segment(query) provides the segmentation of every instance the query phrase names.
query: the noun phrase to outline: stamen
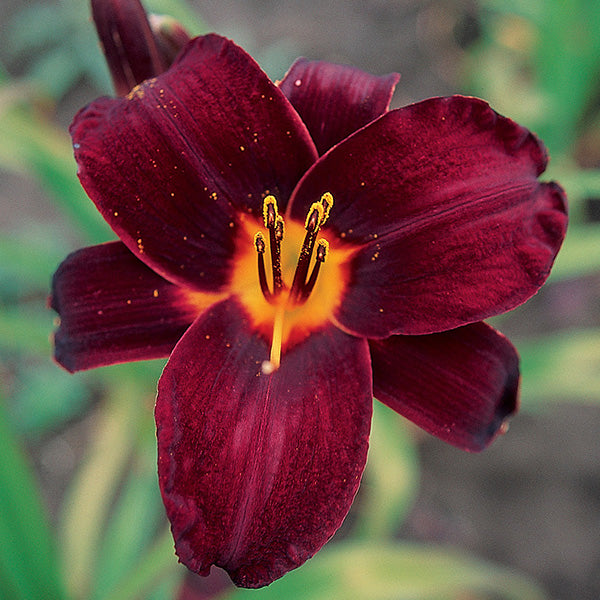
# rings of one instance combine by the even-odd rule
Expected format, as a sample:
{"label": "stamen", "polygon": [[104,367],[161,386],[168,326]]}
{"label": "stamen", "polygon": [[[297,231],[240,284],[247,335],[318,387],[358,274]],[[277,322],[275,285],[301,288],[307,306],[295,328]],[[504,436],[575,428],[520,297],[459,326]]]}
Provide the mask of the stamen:
{"label": "stamen", "polygon": [[[305,236],[299,255],[291,287],[287,298],[277,298],[286,287],[283,282],[281,264],[281,245],[285,232],[284,219],[279,213],[276,199],[271,194],[265,197],[263,203],[263,212],[264,226],[269,232],[269,242],[273,281],[272,292],[267,281],[264,254],[267,246],[265,235],[260,231],[255,234],[254,241],[256,250],[260,288],[265,299],[275,307],[270,355],[269,359],[264,361],[261,367],[262,374],[269,375],[280,367],[285,316],[287,311],[305,303],[313,291],[322,265],[326,258],[329,250],[328,241],[322,238],[317,241],[317,235],[328,218],[334,201],[331,193],[325,192],[318,201],[311,205],[305,221]],[[312,257],[316,245],[315,262],[309,277],[307,278]]]}
{"label": "stamen", "polygon": [[271,301],[272,297],[272,293],[269,289],[266,277],[266,273],[264,259],[264,255],[266,248],[266,242],[264,236],[261,232],[257,232],[254,237],[254,242],[257,253],[258,261],[258,270],[260,287],[264,297],[267,301]]}
{"label": "stamen", "polygon": [[321,225],[324,216],[325,210],[322,204],[314,202],[311,206],[306,219],[305,224],[305,229],[310,232],[316,232]]}
{"label": "stamen", "polygon": [[317,235],[325,214],[325,209],[322,203],[316,202],[311,205],[305,223],[305,228],[307,232],[301,249],[290,292],[289,300],[293,303],[302,303],[304,297],[303,290],[306,284],[306,279]]}
{"label": "stamen", "polygon": [[317,243],[316,255],[315,256],[316,261],[313,267],[310,277],[303,290],[301,300],[306,301],[314,289],[321,265],[324,262],[329,251],[329,245],[328,241],[324,239],[320,239]]}
{"label": "stamen", "polygon": [[276,200],[274,196],[269,195],[264,198],[263,205],[263,215],[265,227],[269,228],[273,227],[278,216],[278,209]]}
{"label": "stamen", "polygon": [[263,201],[263,215],[265,227],[269,230],[269,237],[271,258],[273,281],[273,295],[277,296],[283,288],[282,274],[281,269],[281,243],[284,232],[283,219],[279,214],[276,200],[274,196],[268,194]]}
{"label": "stamen", "polygon": [[329,216],[332,207],[334,202],[332,194],[329,192],[325,192],[321,197],[321,202],[324,208],[324,212],[322,220],[320,226],[323,227]]}

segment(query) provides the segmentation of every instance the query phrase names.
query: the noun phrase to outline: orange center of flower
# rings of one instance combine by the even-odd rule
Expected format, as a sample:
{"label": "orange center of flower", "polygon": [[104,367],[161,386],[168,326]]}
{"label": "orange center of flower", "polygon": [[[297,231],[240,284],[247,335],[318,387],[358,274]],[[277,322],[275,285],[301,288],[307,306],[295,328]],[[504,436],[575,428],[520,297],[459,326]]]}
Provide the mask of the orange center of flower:
{"label": "orange center of flower", "polygon": [[308,212],[304,226],[290,219],[286,223],[279,213],[276,200],[273,196],[267,196],[263,203],[263,223],[243,217],[231,284],[231,289],[239,298],[249,314],[253,326],[271,342],[270,358],[261,365],[263,373],[270,374],[280,366],[282,350],[300,341],[329,322],[341,300],[348,280],[347,263],[354,249],[343,245],[336,239],[329,240],[318,237],[327,220],[334,201],[330,193],[324,193],[319,202],[313,203]]}

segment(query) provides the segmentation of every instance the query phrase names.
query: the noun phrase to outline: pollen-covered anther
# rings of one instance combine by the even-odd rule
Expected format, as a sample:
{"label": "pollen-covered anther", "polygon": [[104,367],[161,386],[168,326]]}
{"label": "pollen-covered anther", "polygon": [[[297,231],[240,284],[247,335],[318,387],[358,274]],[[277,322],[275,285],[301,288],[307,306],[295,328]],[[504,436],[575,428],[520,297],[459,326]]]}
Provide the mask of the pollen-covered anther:
{"label": "pollen-covered anther", "polygon": [[264,223],[265,227],[269,229],[273,228],[278,217],[278,209],[277,202],[274,196],[269,195],[264,198],[263,205],[263,213]]}
{"label": "pollen-covered anther", "polygon": [[266,249],[266,241],[264,236],[261,232],[257,232],[254,237],[254,242],[256,250],[259,254],[264,254]]}
{"label": "pollen-covered anther", "polygon": [[266,271],[265,267],[264,254],[266,250],[266,241],[262,232],[257,232],[254,237],[254,243],[257,254],[257,265],[259,277],[259,282],[263,295],[267,301],[271,302],[273,295],[269,288],[266,276]]}
{"label": "pollen-covered anther", "polygon": [[323,222],[325,213],[325,209],[323,205],[319,202],[314,202],[311,206],[305,221],[305,228],[308,232],[312,233],[316,233],[321,226]]}
{"label": "pollen-covered anther", "polygon": [[333,205],[333,195],[329,192],[325,192],[321,197],[321,203],[323,207],[324,211],[323,216],[321,223],[321,228],[325,224],[329,216],[331,209]]}
{"label": "pollen-covered anther", "polygon": [[324,262],[329,251],[329,242],[325,239],[319,239],[317,243],[317,247],[315,259],[319,262]]}
{"label": "pollen-covered anther", "polygon": [[279,214],[276,219],[274,227],[275,238],[279,243],[283,240],[285,229],[283,217]]}

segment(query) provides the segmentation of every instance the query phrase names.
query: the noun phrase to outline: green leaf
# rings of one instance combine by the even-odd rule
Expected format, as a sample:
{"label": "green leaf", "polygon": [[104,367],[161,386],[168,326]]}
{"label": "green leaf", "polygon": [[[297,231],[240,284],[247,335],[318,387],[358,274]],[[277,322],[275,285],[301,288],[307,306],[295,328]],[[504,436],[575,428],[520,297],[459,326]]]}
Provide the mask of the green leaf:
{"label": "green leaf", "polygon": [[141,437],[136,456],[105,530],[96,566],[96,580],[91,598],[100,600],[119,586],[121,580],[131,571],[137,568],[143,554],[155,537],[159,524],[164,524],[165,514],[158,486],[156,464],[156,440],[153,426]]}
{"label": "green leaf", "polygon": [[15,422],[20,432],[32,435],[37,435],[62,426],[68,421],[80,415],[89,407],[91,396],[88,386],[89,378],[87,372],[73,376],[57,366],[47,355],[42,362],[24,359],[20,360],[15,380],[11,403]]}
{"label": "green leaf", "polygon": [[42,507],[31,471],[11,430],[4,404],[4,399],[0,397],[0,449],[2,457],[0,464],[0,596],[9,600],[60,600],[66,597],[44,511]]}
{"label": "green leaf", "polygon": [[524,407],[533,407],[540,403],[570,401],[593,404],[600,402],[600,329],[589,329],[587,330],[560,332],[529,342],[518,343],[518,348],[521,355],[522,386],[521,396]]}
{"label": "green leaf", "polygon": [[3,141],[0,150],[0,165],[10,169],[20,165],[31,170],[43,186],[53,197],[57,204],[90,241],[98,243],[114,237],[91,201],[87,198],[76,176],[77,168],[74,160],[70,141],[66,132],[35,116],[33,112],[21,107],[15,106],[0,112],[0,137]]}
{"label": "green leaf", "polygon": [[199,35],[207,31],[207,27],[196,11],[191,9],[188,3],[180,0],[148,0],[143,4],[148,12],[158,14],[170,16],[176,19],[188,32],[191,36]]}
{"label": "green leaf", "polygon": [[3,287],[5,280],[12,279],[19,282],[18,286],[22,294],[29,295],[33,292],[39,292],[48,293],[51,279],[53,273],[69,251],[68,246],[57,235],[53,236],[50,228],[39,229],[34,232],[19,232],[19,235],[6,235],[0,234],[0,287]]}
{"label": "green leaf", "polygon": [[394,536],[407,515],[415,500],[418,489],[419,467],[415,443],[411,436],[407,423],[393,411],[379,402],[375,401],[367,465],[364,478],[357,498],[359,519],[355,526],[354,535],[361,538],[378,539]]}
{"label": "green leaf", "polygon": [[110,595],[104,597],[103,600],[141,600],[147,598],[149,594],[158,584],[166,579],[170,580],[179,574],[183,575],[183,568],[178,564],[174,551],[174,544],[170,529],[167,528],[143,557],[127,575],[121,579]]}
{"label": "green leaf", "polygon": [[63,564],[68,567],[66,572],[68,590],[74,598],[88,598],[98,556],[98,550],[105,526],[107,516],[122,477],[129,462],[138,431],[141,416],[139,387],[124,377],[109,389],[110,395],[102,405],[94,421],[95,427],[84,463],[76,475],[67,494],[60,526]]}
{"label": "green leaf", "polygon": [[0,310],[0,350],[12,352],[23,352],[47,356],[51,355],[50,335],[52,327],[53,314],[38,305],[21,304],[16,306],[2,306]]}
{"label": "green leaf", "polygon": [[568,229],[564,244],[559,253],[552,271],[552,281],[578,277],[600,272],[600,222],[587,225],[572,226]]}
{"label": "green leaf", "polygon": [[507,569],[470,557],[449,549],[408,543],[353,543],[341,542],[323,550],[302,567],[258,592],[253,590],[238,590],[227,596],[228,600],[280,600],[287,597],[296,600],[347,600],[352,597],[368,600],[462,600],[467,598],[497,600],[543,600],[544,594],[535,584]]}

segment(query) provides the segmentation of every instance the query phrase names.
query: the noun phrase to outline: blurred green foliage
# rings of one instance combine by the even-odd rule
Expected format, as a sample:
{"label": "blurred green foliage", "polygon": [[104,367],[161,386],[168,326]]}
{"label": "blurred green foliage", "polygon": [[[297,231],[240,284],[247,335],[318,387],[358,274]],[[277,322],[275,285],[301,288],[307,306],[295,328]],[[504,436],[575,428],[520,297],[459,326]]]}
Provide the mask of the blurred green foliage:
{"label": "blurred green foliage", "polygon": [[[87,3],[76,0],[30,3],[13,18],[4,43],[10,56],[27,62],[26,77],[17,82],[0,69],[0,170],[35,179],[54,204],[73,240],[51,223],[0,231],[0,441],[3,459],[0,465],[0,596],[8,600],[121,600],[174,598],[184,570],[177,565],[158,490],[152,405],[161,362],[111,367],[70,377],[50,362],[53,316],[45,307],[51,274],[75,242],[98,243],[111,238],[110,232],[78,184],[68,134],[53,121],[47,98],[57,103],[83,79],[102,92],[108,92],[109,79],[90,24]],[[549,176],[565,184],[572,206],[571,228],[552,281],[564,281],[600,273],[600,224],[586,218],[586,200],[600,195],[600,163],[582,170],[575,155],[581,137],[600,122],[597,93],[600,67],[600,4],[583,0],[519,2],[490,0],[481,3],[481,38],[470,50],[465,90],[487,98],[495,108],[536,130],[550,147],[553,161]],[[314,560],[262,591],[228,591],[223,598],[339,598],[441,600],[475,599],[538,600],[545,596],[534,584],[511,572],[444,548],[424,547],[397,541],[397,534],[417,495],[419,474],[418,453],[410,428],[383,406],[376,405],[372,445],[364,481],[345,538],[333,543]],[[600,399],[600,329],[578,329],[518,340],[523,359],[523,403],[526,408],[545,400],[588,402]],[[70,421],[89,416],[87,442],[62,501],[60,514],[50,524],[33,469],[22,447],[60,433]],[[175,0],[147,2],[149,9],[177,17],[193,34],[204,30],[203,24],[185,3]]]}

